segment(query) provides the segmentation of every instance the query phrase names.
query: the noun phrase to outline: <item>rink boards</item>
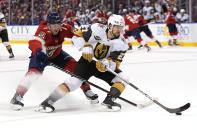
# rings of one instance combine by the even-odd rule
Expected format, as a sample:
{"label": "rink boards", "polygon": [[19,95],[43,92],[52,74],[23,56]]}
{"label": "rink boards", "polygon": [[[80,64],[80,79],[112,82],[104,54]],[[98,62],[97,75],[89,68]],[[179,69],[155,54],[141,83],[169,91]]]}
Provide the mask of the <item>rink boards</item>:
{"label": "rink boards", "polygon": [[[10,43],[15,44],[24,43],[28,43],[28,39],[29,41],[35,33],[36,30],[38,26],[22,26],[17,25],[13,26],[8,26],[8,31],[10,42]],[[197,30],[197,23],[186,23],[179,25],[177,23],[178,33],[179,31],[177,38],[178,36],[178,41],[180,45],[185,46],[197,46],[197,36],[196,38]],[[151,23],[153,24],[149,24],[149,26],[152,32],[154,37],[158,40],[164,45],[167,45],[168,38],[169,36],[168,28],[165,24]],[[151,41],[144,33],[141,33],[142,38],[151,45],[156,45],[156,43]],[[130,37],[130,41],[131,40],[133,45],[138,45],[138,43],[132,38],[134,37]],[[71,44],[71,43],[70,39],[65,38],[65,40],[64,44]]]}

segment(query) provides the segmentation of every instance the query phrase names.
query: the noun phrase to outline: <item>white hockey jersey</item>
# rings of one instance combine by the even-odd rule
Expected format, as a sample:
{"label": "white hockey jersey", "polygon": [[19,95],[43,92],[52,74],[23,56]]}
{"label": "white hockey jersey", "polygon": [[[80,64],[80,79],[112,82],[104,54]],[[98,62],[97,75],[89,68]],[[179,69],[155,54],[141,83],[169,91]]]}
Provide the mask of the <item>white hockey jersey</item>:
{"label": "white hockey jersey", "polygon": [[[128,47],[128,44],[126,44],[123,36],[121,34],[118,38],[111,40],[110,41],[107,37],[107,26],[97,23],[94,24],[88,27],[82,27],[81,30],[84,33],[88,33],[87,36],[89,33],[88,39],[83,35],[83,38],[81,37],[74,36],[72,39],[72,41],[74,44],[79,50],[82,49],[86,42],[92,46],[93,48],[93,55],[97,60],[101,60],[105,58],[108,58],[112,52],[116,52],[120,54],[122,53],[123,54],[127,51]],[[90,33],[92,34],[89,34]]]}
{"label": "white hockey jersey", "polygon": [[176,18],[178,21],[183,22],[188,22],[189,20],[189,15],[187,14],[181,15],[181,13],[177,13]]}
{"label": "white hockey jersey", "polygon": [[6,22],[4,14],[0,12],[0,31],[4,29],[6,29]]}
{"label": "white hockey jersey", "polygon": [[153,11],[153,7],[151,6],[148,7],[144,6],[143,9],[143,16],[145,20],[149,20],[153,19],[153,16],[151,14],[152,9]]}

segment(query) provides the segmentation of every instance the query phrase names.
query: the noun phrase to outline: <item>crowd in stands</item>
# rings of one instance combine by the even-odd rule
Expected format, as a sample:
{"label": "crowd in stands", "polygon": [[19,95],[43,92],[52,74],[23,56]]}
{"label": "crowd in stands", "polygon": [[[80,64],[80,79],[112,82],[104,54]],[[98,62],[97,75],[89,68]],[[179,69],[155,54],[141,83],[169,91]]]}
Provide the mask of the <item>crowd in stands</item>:
{"label": "crowd in stands", "polygon": [[[49,11],[57,11],[63,16],[61,17],[65,19],[72,24],[79,24],[77,25],[90,24],[99,21],[106,22],[104,18],[108,18],[113,12],[122,15],[126,15],[131,9],[136,11],[138,13],[143,15],[144,17],[152,22],[165,22],[165,12],[167,9],[168,4],[173,4],[176,6],[174,7],[175,17],[182,22],[188,22],[189,18],[186,13],[185,9],[179,9],[176,5],[176,0],[171,0],[169,3],[169,0],[131,0],[129,6],[127,0],[116,0],[115,7],[113,10],[112,5],[112,0],[102,0],[105,2],[103,3],[99,0],[83,0],[83,3],[80,3],[80,0],[53,0],[52,7],[50,9],[50,0],[33,0],[33,5],[31,0],[10,0],[10,9],[8,0],[0,0],[0,6],[1,11],[6,17],[7,23],[11,25],[38,25],[41,21],[46,19],[46,16]],[[183,20],[182,15],[185,15]],[[9,16],[10,13],[10,18]],[[33,14],[33,19],[32,17]]]}

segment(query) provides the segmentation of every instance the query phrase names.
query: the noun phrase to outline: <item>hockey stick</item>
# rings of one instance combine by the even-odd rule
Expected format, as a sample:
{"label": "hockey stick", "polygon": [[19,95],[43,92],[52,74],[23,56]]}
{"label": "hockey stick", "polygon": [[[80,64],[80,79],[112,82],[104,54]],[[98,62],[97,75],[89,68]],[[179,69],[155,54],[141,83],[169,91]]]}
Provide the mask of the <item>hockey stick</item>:
{"label": "hockey stick", "polygon": [[[81,76],[78,76],[66,70],[65,70],[62,68],[52,63],[49,63],[49,66],[52,66],[70,75],[73,77],[75,77],[83,81],[83,82],[87,82],[91,85],[98,89],[103,91],[107,93],[108,93],[110,92],[93,83],[80,77]],[[116,97],[123,101],[127,103],[132,105],[141,109],[151,105],[152,103],[152,101],[146,102],[148,103],[141,104],[137,104],[128,100],[124,98],[119,96],[120,97]]]}
{"label": "hockey stick", "polygon": [[120,76],[115,72],[108,68],[107,67],[107,71],[111,72],[113,74],[118,77],[118,78],[122,80],[138,91],[140,92],[148,98],[153,102],[158,105],[162,108],[170,113],[176,113],[177,115],[181,114],[181,112],[186,110],[190,107],[190,103],[188,103],[178,108],[169,108],[165,106],[160,103],[155,99],[154,99],[150,96],[141,90],[136,86],[126,80]]}

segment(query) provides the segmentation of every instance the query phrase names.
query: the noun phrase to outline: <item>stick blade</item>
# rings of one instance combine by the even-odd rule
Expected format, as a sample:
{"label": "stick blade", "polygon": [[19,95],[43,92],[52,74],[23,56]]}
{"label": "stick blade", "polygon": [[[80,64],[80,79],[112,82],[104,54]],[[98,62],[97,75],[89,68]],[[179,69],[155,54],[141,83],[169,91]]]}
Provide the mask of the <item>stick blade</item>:
{"label": "stick blade", "polygon": [[178,113],[182,112],[186,110],[190,107],[191,104],[189,103],[186,104],[178,108],[174,109],[169,109],[168,111],[171,113]]}
{"label": "stick blade", "polygon": [[180,112],[187,110],[190,106],[192,104],[188,103],[184,105],[185,106],[180,107]]}

